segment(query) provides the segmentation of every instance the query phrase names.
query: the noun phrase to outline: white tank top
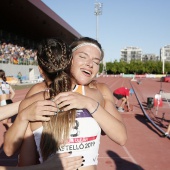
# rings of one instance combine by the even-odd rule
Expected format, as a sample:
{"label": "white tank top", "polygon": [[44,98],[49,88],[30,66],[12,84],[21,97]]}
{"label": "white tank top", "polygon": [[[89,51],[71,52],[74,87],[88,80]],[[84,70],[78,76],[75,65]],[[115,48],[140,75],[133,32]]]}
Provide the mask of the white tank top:
{"label": "white tank top", "polygon": [[0,95],[5,94],[10,94],[10,85],[6,82],[2,80],[0,80]]}
{"label": "white tank top", "polygon": [[[81,110],[77,110],[76,113],[76,117],[75,126],[72,130],[70,134],[69,142],[65,145],[60,147],[58,151],[58,153],[60,153],[72,151],[71,157],[72,156],[84,156],[85,162],[84,161],[84,166],[97,165],[98,161],[98,153],[100,141],[101,129],[98,124],[88,111],[89,110],[83,109]],[[42,161],[42,157],[40,149],[40,144],[43,127],[41,127],[33,131],[34,137],[39,155],[39,159],[41,163]],[[84,86],[79,85],[72,91],[77,92],[78,92],[84,95],[85,95]]]}

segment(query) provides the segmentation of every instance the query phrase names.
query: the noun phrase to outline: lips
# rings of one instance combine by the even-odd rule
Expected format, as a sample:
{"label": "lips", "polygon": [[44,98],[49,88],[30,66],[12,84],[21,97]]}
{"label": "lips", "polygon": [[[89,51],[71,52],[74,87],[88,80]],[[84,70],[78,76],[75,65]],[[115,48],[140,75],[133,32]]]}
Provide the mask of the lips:
{"label": "lips", "polygon": [[82,72],[88,75],[92,75],[92,71],[85,69],[81,69]]}

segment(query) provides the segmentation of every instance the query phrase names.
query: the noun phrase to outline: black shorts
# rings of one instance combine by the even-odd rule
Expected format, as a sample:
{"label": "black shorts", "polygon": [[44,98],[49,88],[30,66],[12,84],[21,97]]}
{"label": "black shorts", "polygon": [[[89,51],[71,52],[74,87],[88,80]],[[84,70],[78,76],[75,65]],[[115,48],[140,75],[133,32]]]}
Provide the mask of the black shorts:
{"label": "black shorts", "polygon": [[14,102],[10,99],[7,99],[6,102],[7,105],[12,103]]}
{"label": "black shorts", "polygon": [[123,98],[124,96],[125,98],[125,96],[118,94],[113,93],[114,96],[119,100]]}

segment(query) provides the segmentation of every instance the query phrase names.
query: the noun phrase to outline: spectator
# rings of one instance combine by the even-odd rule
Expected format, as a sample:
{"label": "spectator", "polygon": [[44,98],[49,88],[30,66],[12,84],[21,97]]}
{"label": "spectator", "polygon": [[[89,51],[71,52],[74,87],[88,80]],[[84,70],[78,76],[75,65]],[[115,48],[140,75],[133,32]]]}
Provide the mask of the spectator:
{"label": "spectator", "polygon": [[22,46],[16,45],[14,45],[14,44],[10,42],[11,43],[9,43],[4,42],[3,44],[1,40],[0,42],[0,62],[3,63],[9,63],[9,62],[13,64],[26,64],[37,65],[37,54],[36,56],[37,51],[36,50],[32,48],[30,49],[31,48],[26,48]]}
{"label": "spectator", "polygon": [[21,72],[18,72],[17,78],[18,78],[20,83],[22,83],[22,76]]}
{"label": "spectator", "polygon": [[[11,86],[6,82],[6,78],[5,73],[3,70],[0,70],[0,106],[2,106],[13,103],[12,98],[14,97],[15,93]],[[6,119],[2,121],[2,122],[5,127],[6,128],[8,129],[11,124],[8,120],[9,119]]]}
{"label": "spectator", "polygon": [[122,101],[119,107],[118,108],[119,113],[120,112],[124,112],[124,107],[126,103],[129,111],[132,109],[130,109],[129,100],[129,94],[132,94],[132,90],[129,89],[125,87],[121,87],[119,88],[115,90],[114,90],[113,94],[119,101],[121,98]]}

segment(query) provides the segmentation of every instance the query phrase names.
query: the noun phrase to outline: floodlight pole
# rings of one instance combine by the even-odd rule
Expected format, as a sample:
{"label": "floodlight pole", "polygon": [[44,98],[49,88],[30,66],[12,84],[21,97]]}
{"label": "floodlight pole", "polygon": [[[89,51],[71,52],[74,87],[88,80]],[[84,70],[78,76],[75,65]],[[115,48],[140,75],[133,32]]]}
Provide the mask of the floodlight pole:
{"label": "floodlight pole", "polygon": [[[96,15],[96,39],[99,43],[99,38],[98,34],[99,30],[99,17],[98,19],[99,15],[102,15],[102,11],[103,3],[97,2],[97,0],[96,1],[94,4],[95,4],[94,14]],[[105,68],[103,60],[102,59],[103,68],[102,69],[102,73],[105,69]]]}
{"label": "floodlight pole", "polygon": [[98,25],[99,21],[98,17],[100,17],[98,16],[102,14],[102,10],[103,4],[99,2],[96,1],[95,4],[94,14],[96,15],[96,40],[99,41],[98,32],[99,26]]}
{"label": "floodlight pole", "polygon": [[164,53],[164,49],[163,47],[162,56],[162,72],[164,75],[165,71],[165,58]]}

